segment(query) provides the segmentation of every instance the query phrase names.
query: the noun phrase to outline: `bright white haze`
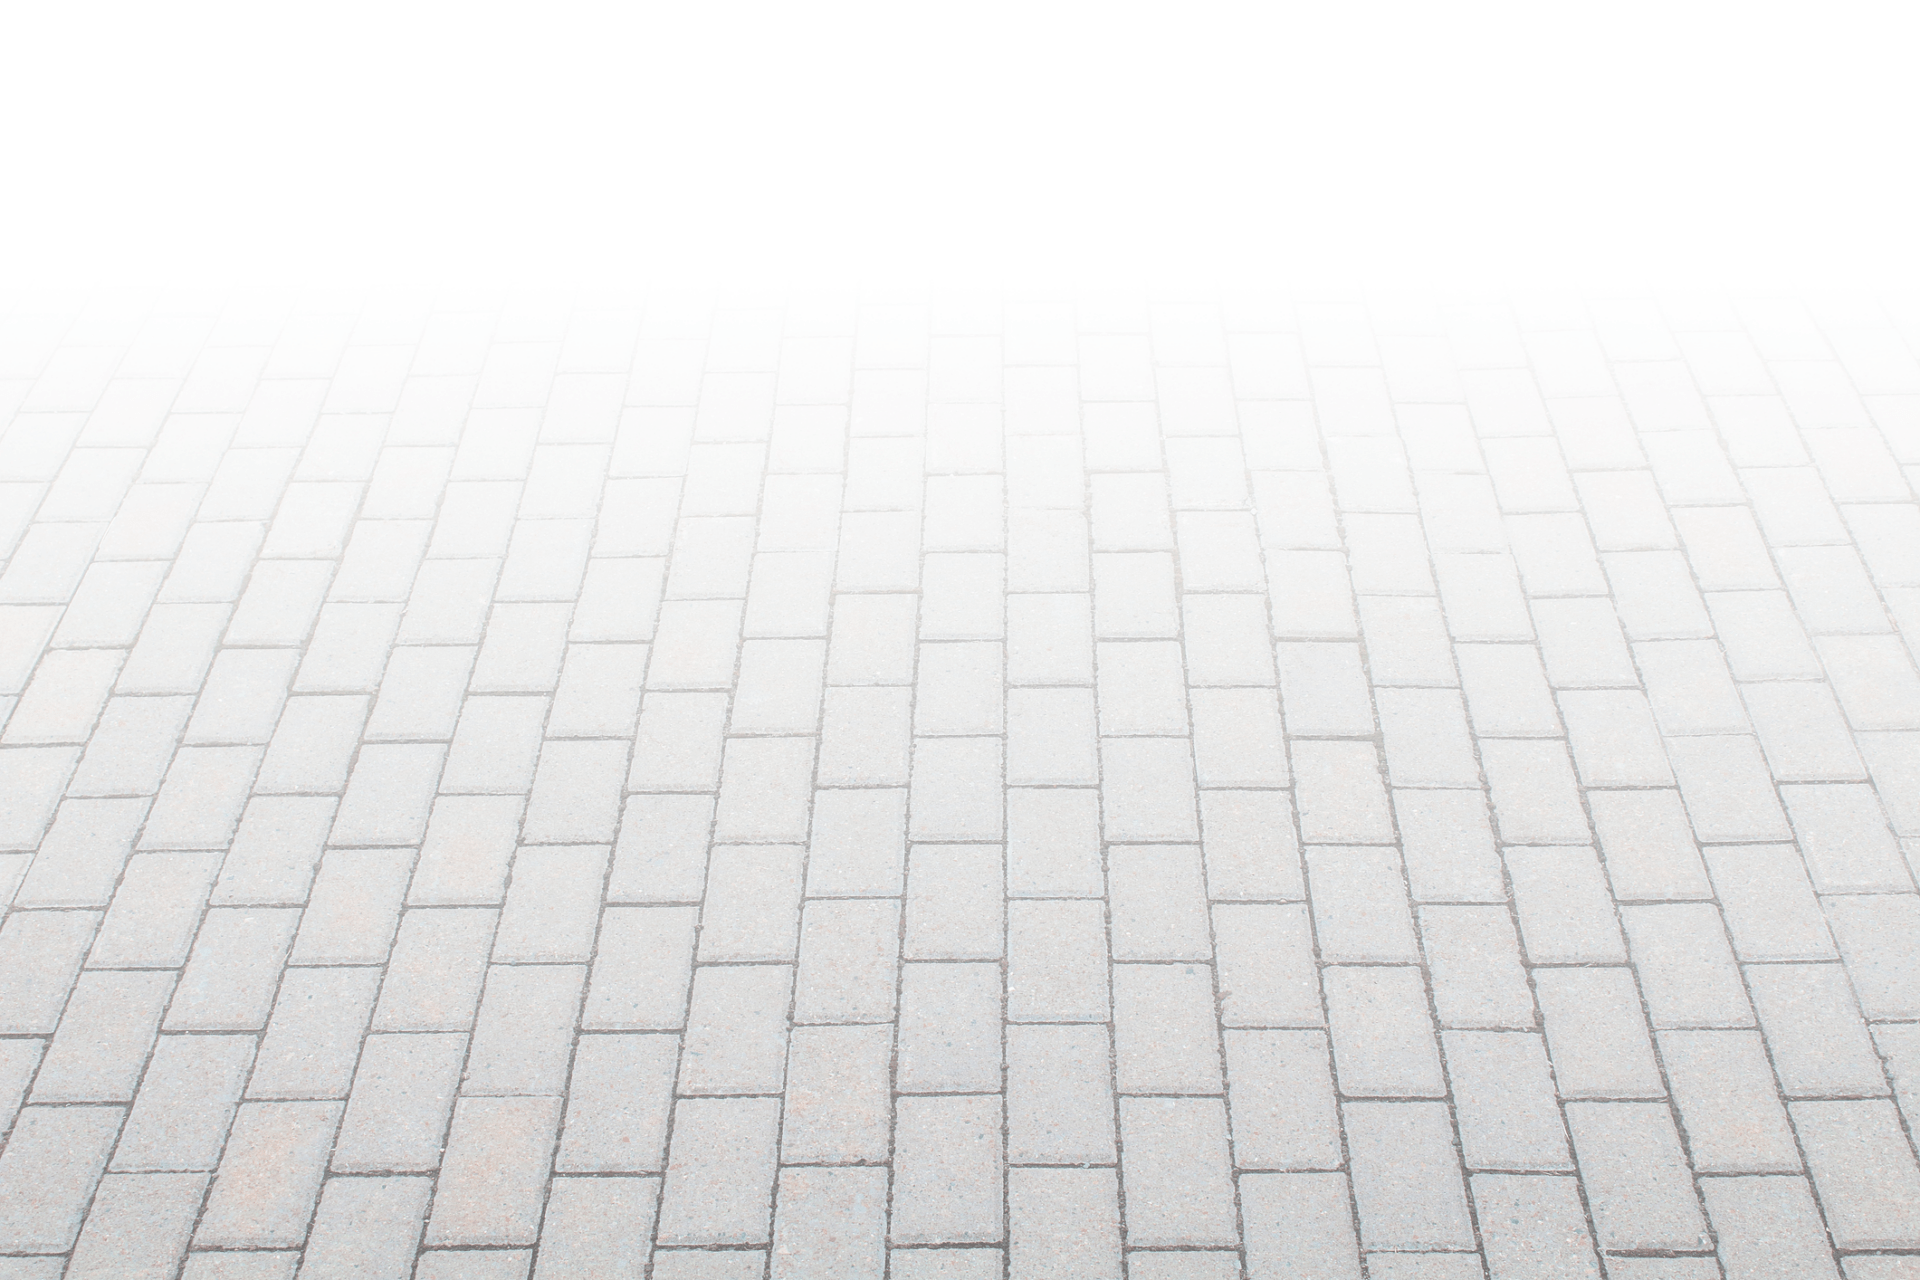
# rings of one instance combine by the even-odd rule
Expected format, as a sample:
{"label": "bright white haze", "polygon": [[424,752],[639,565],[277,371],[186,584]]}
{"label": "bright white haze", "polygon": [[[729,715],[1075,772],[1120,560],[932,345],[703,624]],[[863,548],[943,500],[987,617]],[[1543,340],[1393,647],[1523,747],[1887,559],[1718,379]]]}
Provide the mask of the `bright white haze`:
{"label": "bright white haze", "polygon": [[1658,283],[1902,286],[1920,280],[1920,48],[1909,3],[1264,4],[720,3],[192,3],[34,0],[6,8],[0,37],[0,270],[26,284],[606,284],[1041,286],[1562,285],[1606,288]]}

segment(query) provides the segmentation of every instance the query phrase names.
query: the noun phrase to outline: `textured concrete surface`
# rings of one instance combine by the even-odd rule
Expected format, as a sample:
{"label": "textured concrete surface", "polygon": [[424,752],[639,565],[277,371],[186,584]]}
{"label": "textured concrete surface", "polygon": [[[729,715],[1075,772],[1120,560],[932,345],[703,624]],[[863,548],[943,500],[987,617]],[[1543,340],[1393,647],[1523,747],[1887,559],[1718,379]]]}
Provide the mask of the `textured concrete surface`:
{"label": "textured concrete surface", "polygon": [[10,302],[0,368],[0,1278],[874,1280],[1899,1279],[1920,1276],[1920,674],[1920,304],[1896,299],[861,300],[517,297]]}

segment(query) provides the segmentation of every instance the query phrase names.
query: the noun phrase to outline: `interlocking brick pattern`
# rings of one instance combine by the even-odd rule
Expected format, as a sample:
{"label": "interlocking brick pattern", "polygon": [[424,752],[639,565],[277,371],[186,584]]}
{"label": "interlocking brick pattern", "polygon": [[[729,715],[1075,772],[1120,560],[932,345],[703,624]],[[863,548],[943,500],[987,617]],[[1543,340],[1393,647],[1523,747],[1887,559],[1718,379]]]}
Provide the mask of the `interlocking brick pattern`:
{"label": "interlocking brick pattern", "polygon": [[0,350],[0,1135],[0,1278],[875,1280],[1466,1280],[1896,1280],[1920,1276],[1920,674],[1920,306],[1877,300],[1090,301],[443,298],[418,301],[16,304]]}

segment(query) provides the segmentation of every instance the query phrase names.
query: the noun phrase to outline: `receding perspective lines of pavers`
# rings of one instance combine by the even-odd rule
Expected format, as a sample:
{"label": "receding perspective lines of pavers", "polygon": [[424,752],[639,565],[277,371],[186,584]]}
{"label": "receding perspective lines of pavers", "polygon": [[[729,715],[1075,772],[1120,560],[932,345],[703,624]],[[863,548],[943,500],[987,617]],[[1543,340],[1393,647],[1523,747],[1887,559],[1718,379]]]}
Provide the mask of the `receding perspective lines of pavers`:
{"label": "receding perspective lines of pavers", "polygon": [[9,303],[0,313],[0,1280],[1920,1280],[1920,503],[1920,300],[930,300],[518,297]]}

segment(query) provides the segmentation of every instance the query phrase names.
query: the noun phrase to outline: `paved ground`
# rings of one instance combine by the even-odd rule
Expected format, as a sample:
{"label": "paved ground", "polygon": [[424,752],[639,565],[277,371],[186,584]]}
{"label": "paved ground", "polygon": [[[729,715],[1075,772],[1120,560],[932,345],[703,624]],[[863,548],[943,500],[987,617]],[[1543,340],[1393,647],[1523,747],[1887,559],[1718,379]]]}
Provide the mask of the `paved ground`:
{"label": "paved ground", "polygon": [[1920,894],[1920,362],[1920,308],[1867,302],[870,303],[441,299],[429,304],[94,306],[16,315],[0,348],[0,888],[0,1277],[745,1280],[754,1277],[1496,1280],[1920,1278]]}

